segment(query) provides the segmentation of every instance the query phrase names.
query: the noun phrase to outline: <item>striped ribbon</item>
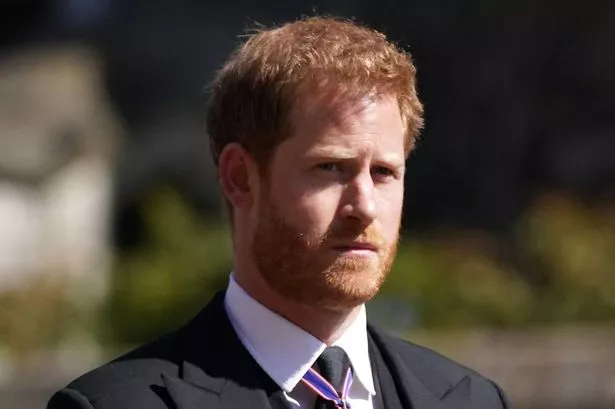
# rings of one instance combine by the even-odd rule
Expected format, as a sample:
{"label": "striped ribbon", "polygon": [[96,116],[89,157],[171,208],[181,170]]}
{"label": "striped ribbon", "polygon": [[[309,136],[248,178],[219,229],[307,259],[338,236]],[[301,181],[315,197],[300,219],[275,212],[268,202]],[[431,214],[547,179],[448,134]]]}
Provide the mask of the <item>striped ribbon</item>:
{"label": "striped ribbon", "polygon": [[347,399],[353,379],[352,369],[349,367],[346,373],[343,384],[341,396],[332,385],[314,369],[310,368],[305,374],[301,380],[308,387],[314,391],[317,395],[326,400],[333,402],[339,409],[351,409]]}

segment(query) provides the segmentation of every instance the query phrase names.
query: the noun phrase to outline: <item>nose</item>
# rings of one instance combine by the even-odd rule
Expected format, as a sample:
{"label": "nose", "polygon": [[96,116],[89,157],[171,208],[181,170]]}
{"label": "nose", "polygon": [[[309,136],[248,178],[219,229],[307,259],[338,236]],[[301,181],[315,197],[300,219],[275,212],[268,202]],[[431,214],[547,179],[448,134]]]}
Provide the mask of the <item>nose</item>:
{"label": "nose", "polygon": [[375,187],[370,173],[368,171],[367,174],[361,174],[357,175],[347,184],[344,196],[344,202],[341,211],[343,217],[355,219],[366,226],[372,223],[375,219],[377,215],[377,207],[375,193]]}

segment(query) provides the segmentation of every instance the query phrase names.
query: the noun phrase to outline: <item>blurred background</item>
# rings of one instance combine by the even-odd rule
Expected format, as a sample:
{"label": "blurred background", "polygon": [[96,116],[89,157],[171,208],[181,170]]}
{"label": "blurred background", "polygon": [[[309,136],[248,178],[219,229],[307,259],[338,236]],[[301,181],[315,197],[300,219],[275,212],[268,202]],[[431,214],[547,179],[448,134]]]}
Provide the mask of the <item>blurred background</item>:
{"label": "blurred background", "polygon": [[42,408],[52,392],[74,377],[132,347],[176,327],[194,315],[227,280],[231,262],[229,239],[205,130],[206,86],[246,28],[284,22],[304,15],[329,14],[353,18],[382,31],[411,52],[419,69],[419,91],[426,108],[426,129],[408,163],[403,242],[390,279],[368,309],[371,319],[408,339],[425,344],[483,372],[502,385],[516,408],[614,408],[615,396],[615,3],[611,0],[316,0],[302,2],[231,0],[220,2],[200,0],[0,0],[0,407],[6,409]]}

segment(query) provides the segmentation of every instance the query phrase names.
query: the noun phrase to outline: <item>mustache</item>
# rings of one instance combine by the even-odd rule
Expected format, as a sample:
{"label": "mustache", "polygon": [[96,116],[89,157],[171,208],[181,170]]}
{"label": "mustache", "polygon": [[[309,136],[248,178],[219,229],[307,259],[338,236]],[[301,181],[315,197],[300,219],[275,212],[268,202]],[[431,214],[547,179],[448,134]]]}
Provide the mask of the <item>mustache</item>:
{"label": "mustache", "polygon": [[349,241],[364,243],[369,243],[379,248],[379,249],[384,248],[389,244],[384,236],[376,226],[372,224],[366,226],[359,223],[339,223],[329,228],[323,237],[322,243],[332,242]]}

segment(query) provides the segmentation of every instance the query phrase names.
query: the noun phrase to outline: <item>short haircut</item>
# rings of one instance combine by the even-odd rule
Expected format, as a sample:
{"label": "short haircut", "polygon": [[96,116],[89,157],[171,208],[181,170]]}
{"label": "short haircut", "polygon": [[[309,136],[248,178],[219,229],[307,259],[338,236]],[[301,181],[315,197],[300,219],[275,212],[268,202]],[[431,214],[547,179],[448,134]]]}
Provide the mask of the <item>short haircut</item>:
{"label": "short haircut", "polygon": [[227,144],[237,142],[253,156],[261,169],[266,167],[277,146],[292,133],[291,115],[298,103],[326,88],[344,99],[369,97],[392,96],[396,98],[405,127],[406,154],[411,150],[423,124],[423,108],[416,91],[416,70],[410,55],[386,39],[385,35],[351,21],[328,17],[310,17],[269,29],[260,29],[248,36],[246,41],[233,53],[215,77],[208,111],[207,126],[212,156],[217,166],[220,154]]}

